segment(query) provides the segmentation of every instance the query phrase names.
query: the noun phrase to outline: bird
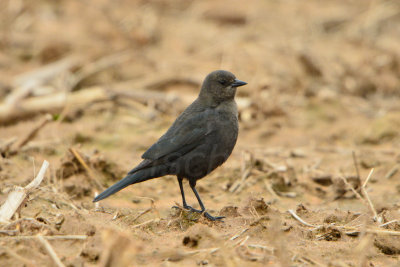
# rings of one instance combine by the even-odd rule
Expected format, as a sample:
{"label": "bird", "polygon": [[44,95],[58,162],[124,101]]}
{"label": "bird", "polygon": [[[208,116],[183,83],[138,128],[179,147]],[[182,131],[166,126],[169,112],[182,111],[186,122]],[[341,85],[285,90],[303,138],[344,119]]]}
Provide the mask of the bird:
{"label": "bird", "polygon": [[[95,197],[93,202],[100,201],[130,185],[167,175],[176,175],[181,193],[183,208],[192,212],[202,213],[210,221],[222,220],[223,216],[213,216],[208,213],[196,189],[196,183],[226,161],[231,154],[237,140],[239,128],[237,106],[235,99],[237,88],[248,83],[237,79],[233,73],[225,70],[217,70],[208,74],[203,82],[198,96],[177,118],[172,125],[142,156],[143,160],[122,179]],[[183,187],[183,179],[187,179],[200,207],[200,210],[193,208],[187,204]]]}

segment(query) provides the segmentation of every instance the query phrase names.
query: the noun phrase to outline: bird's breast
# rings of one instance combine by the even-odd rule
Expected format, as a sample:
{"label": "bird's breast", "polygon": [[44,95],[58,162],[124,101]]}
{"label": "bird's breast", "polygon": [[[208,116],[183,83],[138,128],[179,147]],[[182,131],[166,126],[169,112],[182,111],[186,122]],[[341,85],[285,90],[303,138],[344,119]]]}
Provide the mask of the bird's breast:
{"label": "bird's breast", "polygon": [[215,132],[216,137],[215,140],[215,144],[220,152],[226,155],[226,159],[230,155],[236,143],[239,129],[238,124],[238,118],[236,104],[234,106],[230,106],[223,108],[216,109],[217,113],[216,117],[215,126],[216,131]]}

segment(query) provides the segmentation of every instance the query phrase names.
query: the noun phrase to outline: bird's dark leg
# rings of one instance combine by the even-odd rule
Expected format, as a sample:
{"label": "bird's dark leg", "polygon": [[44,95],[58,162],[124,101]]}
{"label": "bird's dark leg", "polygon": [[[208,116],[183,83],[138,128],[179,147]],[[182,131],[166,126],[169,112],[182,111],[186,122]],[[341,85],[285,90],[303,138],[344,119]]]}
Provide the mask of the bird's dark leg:
{"label": "bird's dark leg", "polygon": [[220,220],[224,218],[226,218],[222,216],[219,216],[215,217],[209,214],[206,210],[203,203],[202,202],[200,197],[195,187],[195,183],[190,182],[190,186],[196,197],[200,206],[202,212],[206,218],[212,221]]}
{"label": "bird's dark leg", "polygon": [[191,206],[187,205],[185,197],[185,195],[183,187],[183,178],[178,176],[179,177],[177,177],[181,193],[182,199],[183,208],[191,211],[194,212],[202,213],[203,211],[192,208]]}
{"label": "bird's dark leg", "polygon": [[183,182],[182,184],[183,178],[178,176],[177,178],[179,185],[181,193],[183,206],[185,209],[187,205],[185,198],[185,196],[183,186]]}

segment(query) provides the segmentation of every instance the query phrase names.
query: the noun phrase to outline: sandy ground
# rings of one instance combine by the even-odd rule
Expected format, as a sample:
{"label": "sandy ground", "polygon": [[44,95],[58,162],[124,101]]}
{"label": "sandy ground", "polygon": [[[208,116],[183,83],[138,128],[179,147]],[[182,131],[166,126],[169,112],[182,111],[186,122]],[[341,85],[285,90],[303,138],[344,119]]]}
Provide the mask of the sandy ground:
{"label": "sandy ground", "polygon": [[[0,203],[4,202],[15,185],[24,186],[32,180],[45,158],[51,164],[40,187],[31,193],[9,223],[0,224],[0,266],[56,266],[54,258],[36,236],[80,236],[84,239],[48,239],[56,257],[66,266],[398,266],[400,251],[400,107],[400,3],[396,1],[370,0],[306,0],[267,1],[189,1],[185,0],[115,1],[9,1],[0,2],[0,99]],[[132,186],[95,205],[91,201],[95,194],[115,182],[140,161],[140,156],[169,126],[177,115],[196,97],[202,79],[214,69],[228,69],[250,84],[239,89],[240,127],[239,140],[231,157],[226,163],[198,183],[198,189],[210,213],[226,216],[223,222],[210,222],[200,216],[172,207],[182,202],[176,177],[165,177]],[[109,91],[125,92],[130,96],[88,101],[77,93],[96,88]],[[40,129],[37,135],[20,148],[15,145],[43,121],[46,112],[54,118]],[[42,103],[33,111],[21,112],[33,98]],[[49,64],[52,75],[30,85]],[[189,187],[185,184],[189,202],[198,207]],[[59,70],[53,65],[66,60],[74,62]],[[2,116],[6,107],[14,106],[12,115]],[[56,93],[64,96],[59,106],[53,97]],[[78,152],[87,168],[72,154]]]}

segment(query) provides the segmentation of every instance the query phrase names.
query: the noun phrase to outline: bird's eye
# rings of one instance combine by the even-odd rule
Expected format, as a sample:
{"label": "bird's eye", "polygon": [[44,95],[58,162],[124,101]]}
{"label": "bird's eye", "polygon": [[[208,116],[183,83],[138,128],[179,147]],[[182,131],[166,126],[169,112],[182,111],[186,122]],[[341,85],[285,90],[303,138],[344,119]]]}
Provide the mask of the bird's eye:
{"label": "bird's eye", "polygon": [[227,83],[227,81],[225,80],[219,80],[218,82],[222,85],[226,85]]}

